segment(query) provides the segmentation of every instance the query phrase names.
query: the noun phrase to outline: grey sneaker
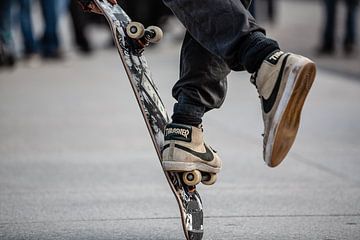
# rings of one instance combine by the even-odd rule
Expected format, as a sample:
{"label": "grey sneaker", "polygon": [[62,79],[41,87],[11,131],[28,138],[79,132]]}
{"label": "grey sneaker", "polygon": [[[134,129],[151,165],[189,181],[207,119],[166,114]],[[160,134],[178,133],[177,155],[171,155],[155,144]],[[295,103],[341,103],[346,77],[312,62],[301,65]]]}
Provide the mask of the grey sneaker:
{"label": "grey sneaker", "polygon": [[280,51],[276,51],[266,58],[257,72],[252,76],[251,80],[257,88],[262,105],[264,125],[263,154],[264,160],[270,167],[274,167],[280,164],[287,154],[293,144],[299,127],[301,111],[307,95],[315,78],[316,72],[316,67],[314,62],[302,56],[289,53],[285,53]]}
{"label": "grey sneaker", "polygon": [[170,123],[165,128],[165,141],[162,153],[162,162],[163,168],[167,171],[185,172],[190,171],[197,170],[208,173],[218,173],[221,168],[221,161],[216,152],[211,147],[204,143],[202,126],[196,127],[188,125]]}

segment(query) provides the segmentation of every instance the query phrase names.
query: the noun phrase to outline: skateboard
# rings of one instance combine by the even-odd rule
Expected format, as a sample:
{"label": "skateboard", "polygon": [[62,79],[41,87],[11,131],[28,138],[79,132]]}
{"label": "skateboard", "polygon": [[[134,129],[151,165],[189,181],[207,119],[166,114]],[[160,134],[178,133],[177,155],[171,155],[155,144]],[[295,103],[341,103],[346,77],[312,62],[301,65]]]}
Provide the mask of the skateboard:
{"label": "skateboard", "polygon": [[[157,153],[161,167],[161,152],[164,142],[164,131],[165,125],[169,122],[169,118],[156,86],[152,78],[144,53],[145,47],[151,43],[158,42],[162,37],[162,32],[160,28],[152,26],[145,29],[140,22],[132,22],[124,10],[118,5],[113,6],[105,0],[94,0],[94,2],[101,11],[107,20],[111,30],[113,38],[131,86]],[[182,173],[164,171],[165,176],[170,187],[177,201],[179,207],[182,225],[186,239],[191,240],[201,240],[203,235],[203,210],[201,198],[195,186],[190,186],[185,184],[182,178]]]}

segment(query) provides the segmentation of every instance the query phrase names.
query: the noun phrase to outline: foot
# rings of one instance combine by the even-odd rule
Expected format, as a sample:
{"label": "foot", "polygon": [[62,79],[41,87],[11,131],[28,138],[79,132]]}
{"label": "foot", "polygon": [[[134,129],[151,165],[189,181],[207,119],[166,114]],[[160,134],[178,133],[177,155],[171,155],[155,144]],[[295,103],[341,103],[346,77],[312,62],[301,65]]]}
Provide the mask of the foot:
{"label": "foot", "polygon": [[165,128],[165,141],[162,153],[162,162],[163,168],[167,171],[187,172],[188,171],[198,170],[202,172],[211,173],[218,173],[221,168],[221,161],[216,152],[209,146],[204,143],[202,127],[194,127],[189,125],[170,123]]}
{"label": "foot", "polygon": [[294,142],[299,126],[301,111],[306,97],[311,87],[316,75],[316,68],[315,63],[305,57],[289,53],[285,53],[278,51],[269,55],[264,61],[258,71],[252,77],[252,81],[258,89],[262,105],[264,125],[263,154],[264,160],[270,167],[274,167],[280,164],[289,151]]}

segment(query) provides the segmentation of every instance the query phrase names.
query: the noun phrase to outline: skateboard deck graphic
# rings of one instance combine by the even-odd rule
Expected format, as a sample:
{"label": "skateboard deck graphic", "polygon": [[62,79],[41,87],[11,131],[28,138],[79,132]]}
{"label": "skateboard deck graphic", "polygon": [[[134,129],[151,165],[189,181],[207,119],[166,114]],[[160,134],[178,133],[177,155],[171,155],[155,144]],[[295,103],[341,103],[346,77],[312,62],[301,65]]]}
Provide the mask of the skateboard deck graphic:
{"label": "skateboard deck graphic", "polygon": [[[152,79],[150,71],[148,67],[147,62],[143,54],[144,47],[139,44],[140,41],[129,37],[127,33],[126,28],[131,20],[122,8],[117,5],[113,6],[106,1],[98,0],[93,1],[101,10],[108,22],[120,57],[144,119],[158,156],[161,166],[161,150],[163,146],[164,138],[164,127],[170,121],[163,103],[159,95],[157,88]],[[202,239],[203,233],[203,214],[201,198],[195,187],[190,187],[184,184],[182,178],[181,173],[169,172],[164,171],[166,178],[171,189],[174,194],[179,206],[181,219],[184,232],[186,239],[191,240],[198,240]]]}

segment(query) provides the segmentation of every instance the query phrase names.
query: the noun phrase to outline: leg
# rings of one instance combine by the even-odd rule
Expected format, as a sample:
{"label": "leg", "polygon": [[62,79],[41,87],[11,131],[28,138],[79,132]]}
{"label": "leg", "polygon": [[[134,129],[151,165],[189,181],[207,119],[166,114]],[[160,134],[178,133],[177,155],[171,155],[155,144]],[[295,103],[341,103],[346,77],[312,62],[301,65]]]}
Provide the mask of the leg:
{"label": "leg", "polygon": [[175,85],[173,89],[173,97],[179,101],[174,107],[173,121],[179,123],[184,123],[196,126],[201,123],[201,119],[205,112],[214,108],[219,108],[223,102],[226,94],[227,86],[226,77],[230,72],[230,70],[226,63],[220,58],[212,54],[204,48],[187,32],[183,44],[181,52],[180,73],[180,79]]}
{"label": "leg", "polygon": [[36,51],[36,47],[35,40],[33,34],[32,24],[31,11],[31,0],[19,0],[20,6],[20,17],[21,29],[23,37],[25,49],[25,56],[28,56],[35,53]]}
{"label": "leg", "polygon": [[0,0],[0,14],[1,12],[0,19],[0,41],[5,45],[10,45],[12,44],[11,25],[11,1],[9,0]]}
{"label": "leg", "polygon": [[[220,107],[224,100],[226,94],[227,86],[226,78],[230,71],[230,69],[222,59],[214,55],[204,48],[187,32],[183,44],[181,52],[180,73],[180,79],[173,88],[173,95],[178,101],[174,107],[174,113],[172,117],[173,123],[167,125],[165,131],[167,134],[165,138],[165,145],[162,155],[162,159],[164,168],[169,171],[187,171],[198,170],[215,174],[221,169],[221,161],[217,153],[204,143],[202,129],[199,125],[205,112],[214,108]],[[194,157],[193,151],[203,153]],[[213,184],[216,180],[214,179],[206,184]],[[176,135],[177,132],[182,134]]]}
{"label": "leg", "polygon": [[269,18],[270,22],[273,23],[274,23],[275,19],[275,15],[276,13],[275,11],[274,0],[268,0],[267,11]]}
{"label": "leg", "polygon": [[344,42],[344,49],[345,53],[349,54],[352,52],[354,45],[356,41],[356,30],[357,26],[356,25],[357,21],[356,17],[358,4],[358,1],[354,0],[346,0],[347,9],[346,28],[346,32]]}
{"label": "leg", "polygon": [[41,43],[42,53],[44,57],[54,58],[58,58],[60,57],[59,52],[59,44],[57,24],[58,24],[58,14],[56,10],[56,1],[54,0],[40,0],[41,4],[43,17],[45,23],[45,27],[43,36],[41,40]]}
{"label": "leg", "polygon": [[204,0],[200,1],[186,0],[163,0],[166,5],[170,8],[188,30],[192,37],[206,49],[213,54],[223,59],[232,70],[242,70],[243,66],[251,73],[256,71],[265,57],[275,50],[279,48],[276,42],[265,37],[265,30],[258,26],[254,19],[244,6],[240,0]]}
{"label": "leg", "polygon": [[[277,166],[285,157],[294,142],[299,125],[300,116],[303,104],[315,77],[315,64],[310,60],[304,57],[290,53],[281,52],[276,42],[265,37],[264,32],[255,22],[253,18],[240,1],[232,0],[225,1],[219,0],[205,0],[201,1],[185,0],[164,0],[186,27],[188,31],[182,50],[181,69],[181,79],[174,87],[173,94],[178,101],[174,108],[173,122],[182,124],[169,124],[166,129],[165,141],[166,147],[163,152],[163,165],[166,170],[171,171],[196,169],[216,173],[221,166],[220,160],[214,151],[212,151],[204,144],[202,132],[199,128],[193,127],[202,122],[201,118],[206,111],[220,106],[226,93],[226,77],[230,70],[240,70],[243,65],[249,73],[254,73],[251,80],[257,88],[260,96],[263,109],[264,131],[264,160],[271,167]],[[209,155],[213,158],[205,160]]]}
{"label": "leg", "polygon": [[80,6],[76,0],[71,0],[69,6],[70,13],[72,22],[74,41],[79,48],[80,51],[84,53],[90,53],[92,50],[89,43],[88,39],[86,35],[86,28],[88,24],[87,22],[86,13],[80,9]]}
{"label": "leg", "polygon": [[320,53],[333,53],[334,51],[335,28],[336,22],[336,4],[337,0],[324,0],[326,17],[325,15],[325,28],[323,34],[322,47],[321,45]]}
{"label": "leg", "polygon": [[12,36],[11,31],[11,4],[12,4],[10,0],[0,0],[0,66],[3,65],[13,66],[15,63],[14,49]]}

